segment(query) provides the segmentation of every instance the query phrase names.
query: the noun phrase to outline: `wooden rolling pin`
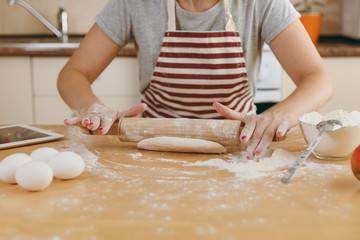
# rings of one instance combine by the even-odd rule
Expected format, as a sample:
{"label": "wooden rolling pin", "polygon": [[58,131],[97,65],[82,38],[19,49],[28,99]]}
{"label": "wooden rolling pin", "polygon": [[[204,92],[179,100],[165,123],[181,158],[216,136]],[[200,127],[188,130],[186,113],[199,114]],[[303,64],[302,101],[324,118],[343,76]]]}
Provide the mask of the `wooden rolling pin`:
{"label": "wooden rolling pin", "polygon": [[[243,126],[239,120],[209,120],[205,119],[163,118],[122,118],[119,123],[118,128],[118,135],[121,142],[138,142],[144,139],[163,136],[190,138],[200,139],[217,142],[227,147],[234,146],[240,146],[239,136]],[[281,139],[273,139],[276,141]]]}

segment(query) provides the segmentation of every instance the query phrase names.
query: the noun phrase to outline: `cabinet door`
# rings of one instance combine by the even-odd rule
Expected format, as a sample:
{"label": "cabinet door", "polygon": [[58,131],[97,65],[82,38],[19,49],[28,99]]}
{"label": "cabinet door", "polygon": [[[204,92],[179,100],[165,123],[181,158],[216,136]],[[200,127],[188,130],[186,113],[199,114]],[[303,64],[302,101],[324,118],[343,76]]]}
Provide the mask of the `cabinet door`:
{"label": "cabinet door", "polygon": [[30,61],[30,57],[0,57],[0,94],[1,98],[0,105],[0,124],[14,124],[18,123],[33,124],[33,117],[32,110],[33,112],[32,95]]}
{"label": "cabinet door", "polygon": [[[35,113],[35,122],[38,124],[62,124],[64,119],[73,116],[72,111],[68,108],[59,95],[56,87],[56,83],[59,72],[66,63],[68,59],[67,57],[33,57],[34,79],[34,91]],[[139,103],[139,95],[138,91],[139,87],[138,76],[139,76],[138,63],[136,58],[123,58],[119,57],[114,59],[112,62],[104,71],[93,84],[92,88],[95,94],[108,106],[117,110],[124,110]]]}
{"label": "cabinet door", "polygon": [[68,60],[68,57],[36,57],[32,58],[33,65],[34,87],[34,116],[36,124],[63,124],[63,120],[72,116],[72,112],[70,108],[64,103],[58,93],[56,84],[58,75],[63,66],[65,65]]}
{"label": "cabinet door", "polygon": [[335,57],[331,58],[324,58],[324,61],[334,81],[334,94],[332,99],[322,108],[322,112],[329,112],[334,110],[341,109],[348,111],[352,111],[355,110],[360,111],[359,95],[360,83],[360,57]]}
{"label": "cabinet door", "polygon": [[[360,105],[358,100],[360,85],[360,72],[359,67],[360,61],[360,57],[331,57],[327,58],[322,58],[328,70],[334,81],[334,94],[332,99],[320,109],[320,112],[325,113],[333,111],[338,109],[342,109],[347,111],[351,111],[355,110],[360,111]],[[289,96],[296,87],[285,72],[283,75],[283,83],[282,87],[283,93],[283,98]]]}

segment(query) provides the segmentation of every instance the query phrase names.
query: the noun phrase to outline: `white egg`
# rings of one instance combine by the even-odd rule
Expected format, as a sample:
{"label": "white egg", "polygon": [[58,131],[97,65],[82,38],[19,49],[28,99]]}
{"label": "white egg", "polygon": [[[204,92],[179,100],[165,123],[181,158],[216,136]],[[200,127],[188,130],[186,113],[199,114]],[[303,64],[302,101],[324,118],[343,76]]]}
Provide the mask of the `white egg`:
{"label": "white egg", "polygon": [[26,163],[30,161],[32,161],[32,159],[29,155],[22,153],[16,153],[8,156],[3,159],[0,163],[0,179],[5,182],[10,183],[16,183],[15,174],[16,170],[21,166]]}
{"label": "white egg", "polygon": [[33,151],[30,155],[33,159],[33,160],[38,161],[48,162],[50,159],[52,157],[58,153],[59,151],[53,148],[49,147],[41,147],[43,148],[39,148]]}
{"label": "white egg", "polygon": [[32,191],[39,191],[43,190],[50,185],[53,179],[53,174],[51,169],[47,163],[39,161],[32,161],[22,165],[22,166],[17,169],[15,176],[18,185],[27,190]]}
{"label": "white egg", "polygon": [[70,179],[74,178],[78,176],[83,172],[85,165],[84,160],[77,154],[73,152],[67,151],[63,151],[65,152],[60,152],[54,156],[49,160],[49,164],[52,170],[55,177],[62,179]]}

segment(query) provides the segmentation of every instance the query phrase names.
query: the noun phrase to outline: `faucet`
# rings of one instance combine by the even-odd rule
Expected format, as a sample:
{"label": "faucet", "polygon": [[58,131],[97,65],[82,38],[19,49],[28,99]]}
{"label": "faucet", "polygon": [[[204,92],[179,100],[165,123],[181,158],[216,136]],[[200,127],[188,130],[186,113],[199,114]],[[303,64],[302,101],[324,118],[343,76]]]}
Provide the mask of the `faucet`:
{"label": "faucet", "polygon": [[63,7],[59,7],[58,18],[58,24],[59,30],[55,27],[49,22],[39,13],[30,5],[26,2],[22,0],[8,0],[8,4],[13,7],[16,3],[17,4],[23,7],[27,10],[43,24],[64,43],[68,43],[68,16],[66,11]]}

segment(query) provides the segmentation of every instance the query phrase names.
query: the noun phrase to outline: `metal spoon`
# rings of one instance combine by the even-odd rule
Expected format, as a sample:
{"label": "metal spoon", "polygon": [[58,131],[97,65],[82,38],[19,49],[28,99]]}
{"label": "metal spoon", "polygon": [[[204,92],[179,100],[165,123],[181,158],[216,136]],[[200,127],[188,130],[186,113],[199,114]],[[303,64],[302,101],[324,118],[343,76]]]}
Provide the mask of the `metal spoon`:
{"label": "metal spoon", "polygon": [[288,183],[295,172],[307,158],[314,149],[317,146],[321,139],[324,133],[327,132],[336,130],[342,127],[342,123],[340,121],[336,120],[326,120],[318,123],[316,126],[319,132],[319,134],[316,138],[308,147],[304,152],[300,154],[300,155],[290,168],[287,171],[282,178],[281,181],[284,185]]}

